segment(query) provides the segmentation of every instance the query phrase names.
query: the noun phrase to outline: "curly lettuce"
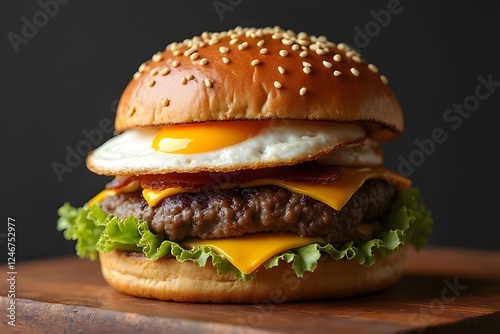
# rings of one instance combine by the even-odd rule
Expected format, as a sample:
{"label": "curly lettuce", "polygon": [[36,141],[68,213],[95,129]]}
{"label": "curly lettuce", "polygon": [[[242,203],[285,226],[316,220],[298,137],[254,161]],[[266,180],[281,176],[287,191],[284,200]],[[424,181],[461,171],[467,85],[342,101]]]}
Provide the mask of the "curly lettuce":
{"label": "curly lettuce", "polygon": [[[96,259],[99,252],[105,253],[114,250],[125,250],[141,252],[149,259],[153,261],[165,256],[174,256],[177,260],[182,262],[187,260],[195,262],[200,266],[204,266],[209,258],[219,274],[223,275],[232,272],[237,279],[244,280],[251,280],[257,272],[246,274],[242,272],[233,265],[223,256],[207,246],[202,246],[195,249],[185,249],[180,245],[150,231],[147,223],[132,216],[122,219],[110,214],[103,212],[98,204],[87,207],[75,208],[66,202],[58,211],[59,217],[57,224],[57,229],[64,232],[64,237],[68,240],[76,240],[76,254],[82,258],[88,257],[92,260]],[[290,250],[272,257],[263,264],[266,269],[276,266],[282,261],[289,263],[299,278],[307,271],[314,271],[322,254],[328,254],[333,260],[352,259],[363,265],[368,266],[372,265],[376,259],[384,259],[390,256],[405,244],[413,244],[417,250],[423,247],[432,231],[432,219],[430,213],[422,203],[418,188],[410,188],[401,192],[383,219],[385,230],[377,234],[373,239],[366,241],[352,241],[337,245],[330,244],[322,245],[316,243]]]}

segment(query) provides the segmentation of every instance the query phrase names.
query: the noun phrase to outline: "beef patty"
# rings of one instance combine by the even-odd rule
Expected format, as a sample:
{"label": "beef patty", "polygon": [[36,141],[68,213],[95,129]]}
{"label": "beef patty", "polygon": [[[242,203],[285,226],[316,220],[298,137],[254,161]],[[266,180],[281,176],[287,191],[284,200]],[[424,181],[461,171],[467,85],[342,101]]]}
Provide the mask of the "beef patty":
{"label": "beef patty", "polygon": [[[108,197],[101,202],[101,207],[105,212],[123,218],[132,215],[147,222],[151,231],[156,234],[163,235],[169,240],[178,242],[190,238],[200,238],[205,239],[229,237],[258,232],[290,232],[303,236],[323,237],[328,242],[341,242],[356,239],[369,238],[381,225],[375,221],[388,210],[396,194],[394,187],[383,180],[373,179],[365,182],[339,212],[329,206],[308,196],[293,193],[285,189],[273,186],[263,186],[252,188],[237,188],[197,193],[184,193],[165,198],[158,206],[150,207],[140,192],[123,194]],[[364,223],[369,228],[363,228]]]}

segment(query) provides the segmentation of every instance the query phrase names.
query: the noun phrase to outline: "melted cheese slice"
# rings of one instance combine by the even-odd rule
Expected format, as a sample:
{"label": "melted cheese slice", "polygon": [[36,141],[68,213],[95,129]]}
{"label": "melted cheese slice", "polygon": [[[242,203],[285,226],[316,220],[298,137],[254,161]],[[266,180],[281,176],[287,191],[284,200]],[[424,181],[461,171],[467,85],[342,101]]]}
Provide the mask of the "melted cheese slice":
{"label": "melted cheese slice", "polygon": [[86,203],[89,207],[90,206],[94,204],[99,203],[107,197],[112,196],[118,195],[122,193],[133,192],[140,189],[140,182],[138,181],[134,181],[121,188],[117,189],[106,189],[100,192],[91,199]]}
{"label": "melted cheese slice", "polygon": [[[367,180],[373,178],[381,178],[392,184],[399,190],[407,188],[411,185],[410,180],[401,176],[398,174],[382,168],[364,168],[360,169],[348,168],[341,168],[341,178],[330,184],[322,184],[284,181],[279,179],[259,179],[237,186],[245,188],[268,185],[272,185],[284,188],[292,192],[309,196],[330,206],[339,212],[352,196],[363,184]],[[165,198],[177,194],[182,193],[193,192],[182,188],[171,188],[159,191],[148,189],[143,189],[143,196],[150,206],[155,206]],[[223,188],[230,188],[235,187],[235,185],[229,185]]]}
{"label": "melted cheese slice", "polygon": [[292,249],[323,241],[321,238],[307,237],[301,237],[297,235],[289,233],[254,233],[236,237],[217,239],[209,239],[205,240],[199,239],[192,239],[182,242],[181,247],[195,249],[201,246],[207,246],[223,255],[237,268],[245,274],[250,274],[271,257],[286,251]]}
{"label": "melted cheese slice", "polygon": [[92,206],[94,204],[99,203],[109,196],[114,196],[118,194],[119,194],[119,192],[113,189],[107,189],[103,190],[96,195],[86,203],[88,206]]}

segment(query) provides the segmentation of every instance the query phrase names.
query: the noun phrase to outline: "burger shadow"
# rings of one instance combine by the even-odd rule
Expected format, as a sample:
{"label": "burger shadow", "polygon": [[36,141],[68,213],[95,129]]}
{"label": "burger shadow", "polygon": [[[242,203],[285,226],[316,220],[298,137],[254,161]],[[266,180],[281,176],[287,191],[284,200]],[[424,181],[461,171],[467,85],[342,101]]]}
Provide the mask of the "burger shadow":
{"label": "burger shadow", "polygon": [[458,276],[439,276],[406,274],[397,283],[390,287],[380,291],[364,295],[328,300],[317,301],[317,303],[324,304],[335,305],[335,307],[373,307],[377,304],[392,303],[397,303],[400,305],[427,305],[441,300],[445,305],[447,301],[460,302],[460,296],[464,296],[463,301],[480,298],[490,295],[494,291],[500,294],[500,283],[498,280],[476,279]]}
{"label": "burger shadow", "polygon": [[404,276],[393,286],[377,292],[361,296],[311,303],[310,311],[325,310],[323,316],[346,316],[370,320],[385,321],[389,323],[401,324],[410,326],[403,333],[470,333],[474,332],[489,333],[497,333],[500,325],[500,309],[496,308],[500,291],[500,280],[470,278],[459,276],[448,276],[414,275],[410,274]]}

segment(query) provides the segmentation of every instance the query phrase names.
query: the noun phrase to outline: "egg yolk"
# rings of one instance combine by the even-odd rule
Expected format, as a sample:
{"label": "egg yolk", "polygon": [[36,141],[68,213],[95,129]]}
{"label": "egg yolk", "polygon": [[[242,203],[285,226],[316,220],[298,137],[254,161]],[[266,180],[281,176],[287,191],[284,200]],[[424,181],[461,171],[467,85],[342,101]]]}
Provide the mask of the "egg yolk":
{"label": "egg yolk", "polygon": [[158,151],[166,153],[185,154],[191,154],[211,151],[237,144],[256,135],[264,128],[270,126],[270,121],[234,121],[232,122],[213,122],[186,124],[167,126],[162,127],[153,141],[152,148]]}

